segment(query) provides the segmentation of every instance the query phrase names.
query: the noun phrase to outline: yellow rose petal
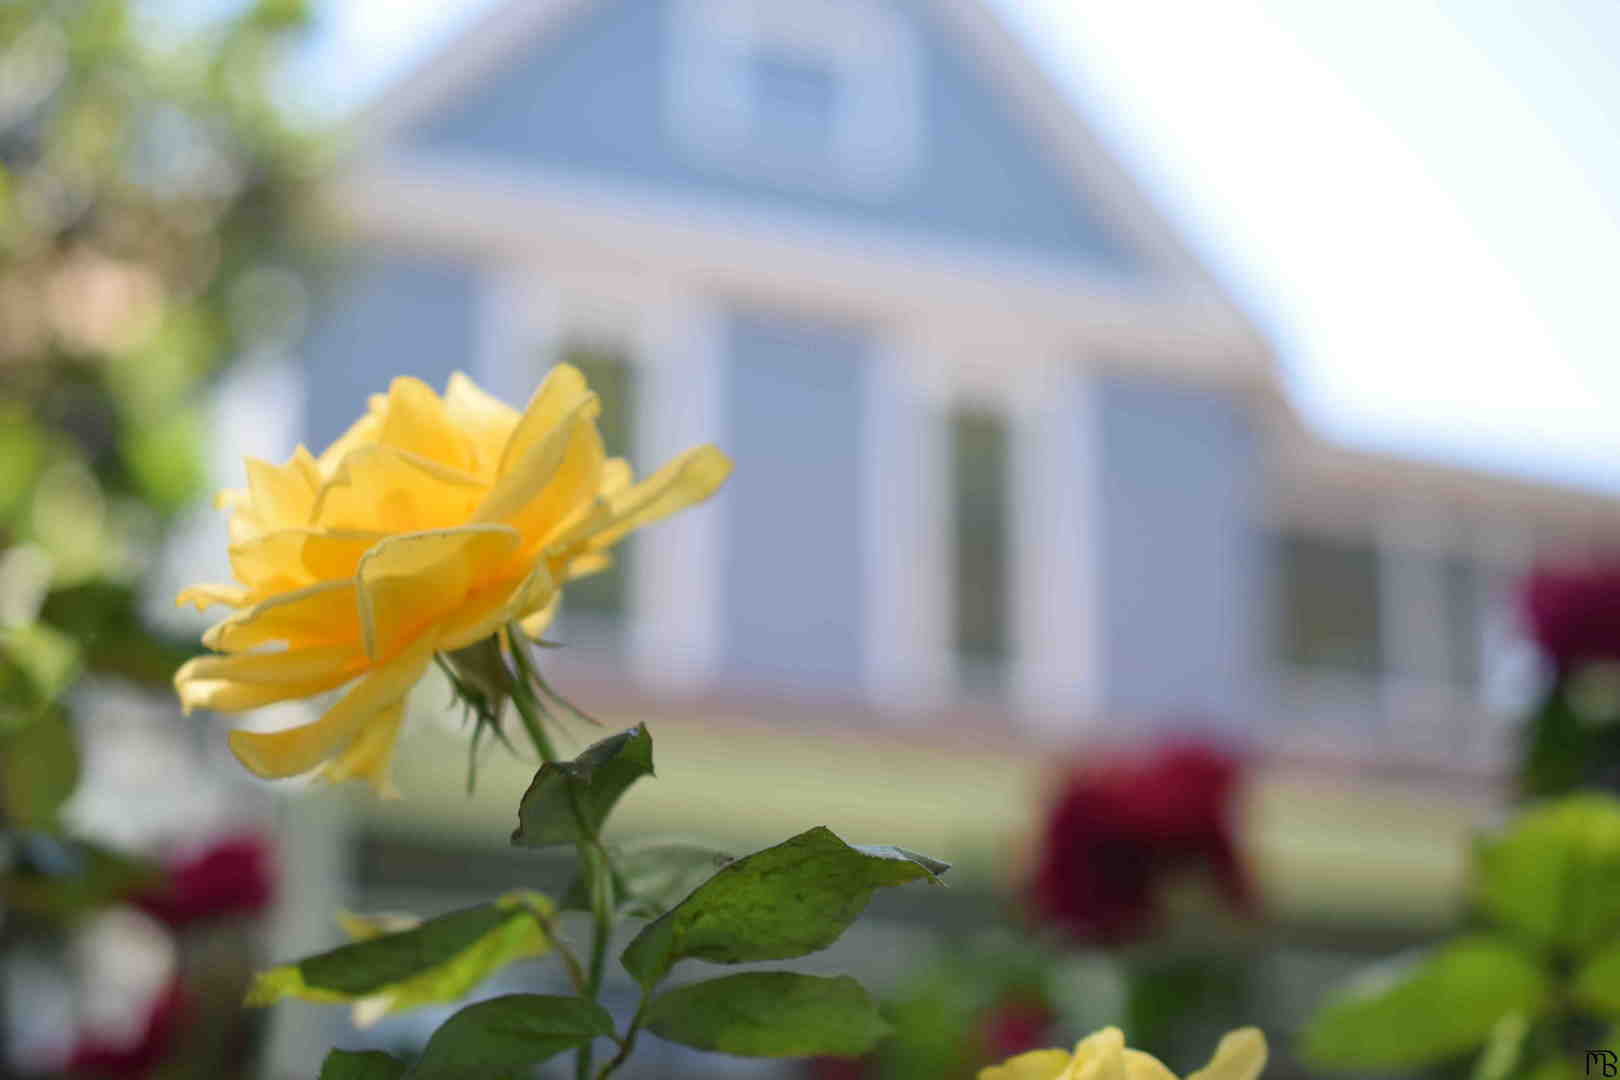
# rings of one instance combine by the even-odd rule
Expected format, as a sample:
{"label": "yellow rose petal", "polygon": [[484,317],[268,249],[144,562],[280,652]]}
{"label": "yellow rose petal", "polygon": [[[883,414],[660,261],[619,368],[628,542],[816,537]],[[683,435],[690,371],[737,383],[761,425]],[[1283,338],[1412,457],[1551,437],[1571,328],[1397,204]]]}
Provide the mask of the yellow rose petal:
{"label": "yellow rose petal", "polygon": [[336,782],[352,779],[362,779],[369,783],[378,796],[384,798],[398,798],[398,792],[391,780],[390,770],[395,742],[404,717],[404,702],[398,701],[378,711],[366,722],[357,738],[339,755],[324,766],[321,773],[324,778]]}
{"label": "yellow rose petal", "polygon": [[248,770],[263,778],[283,778],[304,773],[346,749],[368,721],[381,711],[397,704],[417,681],[431,658],[434,642],[424,638],[393,661],[375,668],[364,676],[317,721],[277,732],[232,731],[228,739],[232,750]]}
{"label": "yellow rose petal", "polygon": [[1071,1063],[1061,1075],[1063,1080],[1127,1080],[1124,1055],[1125,1041],[1122,1031],[1116,1027],[1106,1027],[1078,1043]]}
{"label": "yellow rose petal", "polygon": [[1124,1063],[1127,1080],[1177,1080],[1173,1072],[1154,1056],[1145,1052],[1128,1048],[1123,1051]]}
{"label": "yellow rose petal", "polygon": [[321,583],[270,598],[238,612],[212,627],[203,637],[204,644],[218,651],[239,652],[278,642],[285,642],[290,647],[360,641],[360,623],[354,584],[351,580]]}
{"label": "yellow rose petal", "polygon": [[262,524],[270,530],[306,526],[317,493],[304,469],[294,461],[284,466],[277,466],[251,458],[245,462],[253,510]]}
{"label": "yellow rose petal", "polygon": [[469,471],[473,460],[463,436],[450,421],[443,403],[431,388],[420,380],[409,377],[397,377],[390,384],[387,406],[377,440],[380,445],[395,447],[463,472]]}
{"label": "yellow rose petal", "polygon": [[1002,1064],[981,1069],[978,1074],[978,1080],[1056,1080],[1071,1060],[1071,1055],[1065,1051],[1056,1049],[1031,1051],[1021,1054]]}
{"label": "yellow rose petal", "polygon": [[519,421],[520,414],[508,405],[479,388],[459,370],[450,376],[445,397],[445,408],[450,421],[463,433],[473,454],[474,462],[472,471],[483,479],[493,482],[504,449]]}
{"label": "yellow rose petal", "polygon": [[216,604],[234,607],[241,607],[251,602],[253,593],[244,586],[224,584],[193,585],[180,591],[176,599],[176,606],[193,606],[199,611]]}
{"label": "yellow rose petal", "polygon": [[683,508],[708,498],[723,484],[732,470],[730,458],[710,444],[687,451],[644,480],[608,500],[612,523],[588,539],[589,546],[595,549],[607,547],[635,529],[663,518]]}
{"label": "yellow rose petal", "polygon": [[1188,1076],[1187,1080],[1256,1080],[1264,1069],[1268,1056],[1267,1044],[1263,1033],[1256,1027],[1246,1027],[1232,1031],[1222,1038],[1209,1064]]}
{"label": "yellow rose petal", "polygon": [[367,653],[374,658],[386,658],[429,625],[463,609],[470,593],[496,570],[517,547],[521,538],[515,530],[501,525],[484,524],[392,537],[377,544],[359,563],[357,577],[362,637]]}
{"label": "yellow rose petal", "polygon": [[[500,474],[491,490],[474,514],[475,521],[502,522],[511,521],[532,507],[558,476],[566,463],[572,460],[576,471],[590,461],[590,447],[578,444],[579,433],[583,431],[596,432],[589,415],[596,401],[594,395],[585,395],[573,400],[572,407],[559,418],[557,423],[524,448],[523,452],[510,459],[504,456]],[[509,455],[523,433],[520,426],[504,453]],[[595,449],[600,453],[599,434]]]}
{"label": "yellow rose petal", "polygon": [[310,524],[322,530],[408,532],[466,524],[472,519],[472,510],[484,496],[485,486],[474,476],[397,447],[376,445],[362,447],[349,454],[318,494]]}

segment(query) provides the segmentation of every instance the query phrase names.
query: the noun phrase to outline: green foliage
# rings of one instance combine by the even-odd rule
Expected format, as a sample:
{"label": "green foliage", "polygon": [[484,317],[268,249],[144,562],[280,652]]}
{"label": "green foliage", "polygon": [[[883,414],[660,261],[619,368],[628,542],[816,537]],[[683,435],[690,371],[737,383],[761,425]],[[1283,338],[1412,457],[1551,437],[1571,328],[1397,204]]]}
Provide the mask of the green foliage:
{"label": "green foliage", "polygon": [[248,1005],[268,1005],[288,996],[326,1003],[353,1001],[362,1004],[363,1020],[427,1004],[457,1000],[497,970],[518,959],[543,955],[551,949],[550,902],[538,894],[517,892],[497,901],[455,911],[401,931],[384,933],[259,974],[247,997]]}
{"label": "green foliage", "polygon": [[1512,1013],[1536,1014],[1545,1004],[1552,982],[1536,959],[1506,940],[1477,938],[1457,941],[1423,956],[1386,964],[1364,972],[1323,1005],[1303,1032],[1302,1057],[1317,1067],[1372,1070],[1408,1068],[1443,1061],[1479,1047],[1502,1016]]}
{"label": "green foliage", "polygon": [[646,1027],[660,1037],[692,1047],[751,1057],[795,1057],[821,1054],[853,1057],[867,1052],[891,1030],[860,983],[849,977],[824,978],[787,972],[757,972],[718,978],[674,989],[654,999],[646,1013]]}
{"label": "green foliage", "polygon": [[875,889],[921,880],[936,884],[947,865],[894,847],[854,847],[826,828],[818,826],[782,843],[726,865],[679,904],[645,927],[625,949],[621,958],[624,968],[645,987],[658,981],[681,959],[692,957],[716,963],[741,963],[794,958],[822,949],[834,942],[862,911]]}
{"label": "green foliage", "polygon": [[1437,1064],[1476,1050],[1475,1080],[1559,1080],[1573,1069],[1565,1057],[1606,1023],[1620,1018],[1620,800],[1606,794],[1583,792],[1529,807],[1497,833],[1475,844],[1472,894],[1479,914],[1491,928],[1451,942],[1421,958],[1368,971],[1325,1002],[1303,1032],[1301,1056],[1320,1068],[1382,1070]]}
{"label": "green foliage", "polygon": [[[684,842],[665,842],[644,845],[628,850],[613,852],[614,885],[620,911],[629,917],[650,920],[658,917],[733,859],[729,856],[702,845]],[[590,910],[589,886],[584,877],[578,877],[570,885],[559,904],[563,910]]]}
{"label": "green foliage", "polygon": [[1483,911],[1495,920],[1543,944],[1586,950],[1620,932],[1620,801],[1605,794],[1583,793],[1532,809],[1516,820],[1502,835],[1482,842],[1476,855],[1478,901]]}
{"label": "green foliage", "polygon": [[562,1052],[614,1034],[613,1019],[596,1003],[576,997],[512,994],[473,1004],[452,1015],[431,1037],[410,1076],[414,1080],[523,1080],[532,1066]]}
{"label": "green foliage", "polygon": [[1574,999],[1578,1004],[1596,1014],[1613,1019],[1620,1019],[1620,941],[1612,941],[1588,957],[1575,974],[1571,990]]}
{"label": "green foliage", "polygon": [[406,1066],[388,1054],[378,1051],[348,1051],[333,1049],[326,1057],[318,1080],[401,1080],[406,1074]]}
{"label": "green foliage", "polygon": [[11,910],[43,920],[67,924],[156,884],[161,875],[146,863],[85,842],[36,833],[22,834],[19,846],[22,856],[0,878],[0,904]]}
{"label": "green foliage", "polygon": [[583,837],[595,837],[617,801],[632,784],[643,777],[653,775],[652,739],[644,726],[638,726],[595,743],[572,761],[544,763],[523,797],[519,809],[519,824],[512,837],[513,845],[535,847],[578,843]]}
{"label": "green foliage", "polygon": [[0,813],[15,827],[34,829],[54,829],[58,810],[72,793],[77,783],[79,772],[78,752],[72,729],[64,714],[53,709],[50,715],[0,740]]}

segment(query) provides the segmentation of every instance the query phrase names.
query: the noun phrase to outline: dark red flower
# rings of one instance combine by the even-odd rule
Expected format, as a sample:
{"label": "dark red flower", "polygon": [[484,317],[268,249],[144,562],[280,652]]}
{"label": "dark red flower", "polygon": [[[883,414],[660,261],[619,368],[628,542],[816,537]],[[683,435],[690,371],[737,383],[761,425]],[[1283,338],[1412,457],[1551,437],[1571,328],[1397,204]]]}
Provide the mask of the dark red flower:
{"label": "dark red flower", "polygon": [[1583,567],[1541,568],[1531,573],[1522,590],[1522,610],[1530,632],[1543,651],[1562,669],[1582,661],[1620,660],[1620,562],[1610,562]]}
{"label": "dark red flower", "polygon": [[986,1062],[997,1063],[1021,1053],[1051,1045],[1050,1030],[1056,1018],[1051,1009],[1038,997],[1019,995],[1006,998],[988,1010],[981,1020],[978,1040],[984,1051],[983,1058]]}
{"label": "dark red flower", "polygon": [[186,995],[177,977],[154,1000],[142,1029],[134,1040],[127,1044],[114,1043],[94,1036],[82,1040],[73,1050],[68,1065],[68,1071],[97,1077],[122,1078],[143,1077],[162,1061],[169,1052],[182,1025],[187,1007]]}
{"label": "dark red flower", "polygon": [[161,884],[136,899],[137,904],[156,918],[175,928],[206,919],[235,914],[253,914],[266,908],[273,897],[274,877],[270,847],[262,836],[245,833],[214,844],[199,855],[170,865]]}
{"label": "dark red flower", "polygon": [[1236,759],[1221,749],[1195,742],[1174,742],[1144,757],[1117,759],[1075,772],[1068,780],[1045,824],[1037,865],[1029,889],[1032,912],[1039,919],[1088,942],[1113,943],[1141,936],[1157,922],[1159,890],[1170,875],[1189,868],[1210,871],[1226,900],[1241,911],[1252,907],[1252,892],[1234,844],[1230,810],[1240,771]]}
{"label": "dark red flower", "polygon": [[808,1076],[813,1080],[863,1080],[871,1072],[868,1059],[855,1058],[827,1057],[810,1058],[806,1063]]}

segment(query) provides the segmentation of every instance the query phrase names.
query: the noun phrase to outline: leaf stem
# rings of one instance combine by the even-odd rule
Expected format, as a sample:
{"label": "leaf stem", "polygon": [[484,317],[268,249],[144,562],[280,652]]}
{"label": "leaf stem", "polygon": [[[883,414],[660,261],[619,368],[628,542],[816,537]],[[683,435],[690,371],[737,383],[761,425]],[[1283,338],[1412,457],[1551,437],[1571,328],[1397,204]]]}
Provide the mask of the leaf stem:
{"label": "leaf stem", "polygon": [[619,1049],[615,1056],[603,1065],[602,1069],[596,1074],[595,1080],[604,1080],[608,1077],[627,1061],[634,1048],[635,1042],[651,1000],[651,988],[644,985],[638,1008],[626,1030],[624,1037],[619,1043]]}

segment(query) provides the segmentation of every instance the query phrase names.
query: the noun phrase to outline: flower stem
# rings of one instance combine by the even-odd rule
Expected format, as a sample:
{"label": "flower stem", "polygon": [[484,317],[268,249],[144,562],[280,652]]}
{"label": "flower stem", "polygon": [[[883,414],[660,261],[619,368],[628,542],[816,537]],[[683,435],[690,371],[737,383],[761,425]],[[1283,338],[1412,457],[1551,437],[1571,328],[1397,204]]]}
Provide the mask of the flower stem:
{"label": "flower stem", "polygon": [[[595,828],[575,797],[571,807],[580,838],[578,847],[592,915],[592,937],[589,963],[581,995],[595,1004],[599,998],[607,951],[613,931],[613,882],[610,862]],[[556,760],[556,754],[540,721],[540,714],[546,711],[535,690],[540,681],[527,654],[521,630],[515,623],[508,626],[509,643],[517,668],[512,697],[528,733],[544,763]],[[593,1049],[588,1043],[578,1049],[576,1059],[576,1080],[591,1080]],[[619,1058],[628,1055],[622,1043]],[[633,1024],[626,1038],[633,1040]]]}

